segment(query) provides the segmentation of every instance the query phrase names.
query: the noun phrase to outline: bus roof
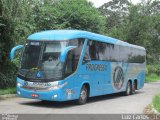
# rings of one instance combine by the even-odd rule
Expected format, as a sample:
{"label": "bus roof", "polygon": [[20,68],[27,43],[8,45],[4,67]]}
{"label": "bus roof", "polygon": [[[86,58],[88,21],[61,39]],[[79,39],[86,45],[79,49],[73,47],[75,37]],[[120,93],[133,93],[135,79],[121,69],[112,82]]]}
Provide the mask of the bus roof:
{"label": "bus roof", "polygon": [[75,30],[48,30],[46,31],[38,32],[31,35],[27,38],[27,40],[38,41],[61,41],[73,39],[80,38],[85,38],[93,40],[97,40],[97,41],[109,43],[114,44],[126,46],[131,47],[142,49],[146,50],[144,49],[146,48],[139,46],[135,45],[127,43],[128,42],[121,41],[117,39],[102,35],[94,33],[88,32],[89,31]]}

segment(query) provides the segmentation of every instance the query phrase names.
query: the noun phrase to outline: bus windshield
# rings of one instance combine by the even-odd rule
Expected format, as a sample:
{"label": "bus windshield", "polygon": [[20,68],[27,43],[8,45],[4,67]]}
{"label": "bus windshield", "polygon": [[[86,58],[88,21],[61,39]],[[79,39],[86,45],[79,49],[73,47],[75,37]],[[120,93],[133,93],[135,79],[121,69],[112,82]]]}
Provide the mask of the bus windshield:
{"label": "bus windshield", "polygon": [[61,79],[62,75],[63,64],[60,62],[59,57],[62,50],[67,46],[67,42],[63,41],[64,42],[57,41],[55,42],[30,42],[26,43],[24,51],[22,57],[20,69],[20,74],[27,78],[34,79],[53,79],[58,80],[56,79]]}

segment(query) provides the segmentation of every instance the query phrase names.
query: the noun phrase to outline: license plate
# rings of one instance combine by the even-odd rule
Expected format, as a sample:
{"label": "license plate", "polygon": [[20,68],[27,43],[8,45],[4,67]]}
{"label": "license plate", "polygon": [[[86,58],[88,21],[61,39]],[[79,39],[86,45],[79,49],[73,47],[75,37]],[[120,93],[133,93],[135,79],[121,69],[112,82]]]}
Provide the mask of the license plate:
{"label": "license plate", "polygon": [[34,98],[38,98],[40,96],[37,94],[32,94],[30,95]]}

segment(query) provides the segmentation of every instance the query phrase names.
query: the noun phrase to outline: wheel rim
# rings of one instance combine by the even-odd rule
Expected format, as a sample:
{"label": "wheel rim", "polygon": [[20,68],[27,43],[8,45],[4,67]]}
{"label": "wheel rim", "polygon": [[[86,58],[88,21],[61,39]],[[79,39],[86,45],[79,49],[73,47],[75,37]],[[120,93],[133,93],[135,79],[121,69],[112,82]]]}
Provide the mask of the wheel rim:
{"label": "wheel rim", "polygon": [[87,94],[85,90],[82,90],[81,93],[81,98],[84,102],[86,100],[87,96]]}
{"label": "wheel rim", "polygon": [[129,95],[131,90],[130,83],[131,82],[128,82],[127,91],[128,96]]}

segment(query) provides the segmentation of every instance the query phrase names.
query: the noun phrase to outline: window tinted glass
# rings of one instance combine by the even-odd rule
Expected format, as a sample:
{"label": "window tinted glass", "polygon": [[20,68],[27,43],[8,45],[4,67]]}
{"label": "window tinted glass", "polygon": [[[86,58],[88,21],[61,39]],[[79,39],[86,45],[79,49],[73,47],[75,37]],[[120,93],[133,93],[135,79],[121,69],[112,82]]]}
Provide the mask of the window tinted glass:
{"label": "window tinted glass", "polygon": [[135,63],[144,63],[145,61],[145,51],[143,50],[132,48],[129,49],[131,54],[130,54],[128,58],[128,62]]}
{"label": "window tinted glass", "polygon": [[92,40],[89,40],[87,46],[86,51],[84,57],[84,63],[87,60],[102,60],[116,62],[122,62],[139,63],[144,63],[145,61],[145,51],[140,49],[132,48],[130,47],[117,45],[108,43],[100,42]]}
{"label": "window tinted glass", "polygon": [[42,44],[38,42],[34,42],[37,44],[32,44],[32,42],[28,43],[27,42],[25,48],[22,58],[21,65],[21,69],[29,69],[34,68],[38,66],[38,61],[40,56],[40,52],[41,50]]}
{"label": "window tinted glass", "polygon": [[70,51],[67,56],[67,59],[65,69],[65,77],[68,76],[74,72],[73,67],[74,66],[73,63],[73,51]]}

